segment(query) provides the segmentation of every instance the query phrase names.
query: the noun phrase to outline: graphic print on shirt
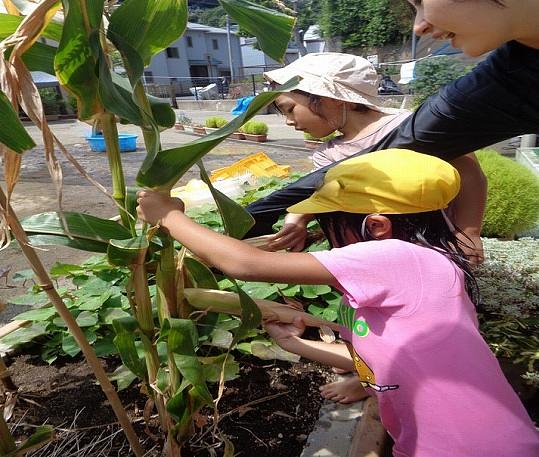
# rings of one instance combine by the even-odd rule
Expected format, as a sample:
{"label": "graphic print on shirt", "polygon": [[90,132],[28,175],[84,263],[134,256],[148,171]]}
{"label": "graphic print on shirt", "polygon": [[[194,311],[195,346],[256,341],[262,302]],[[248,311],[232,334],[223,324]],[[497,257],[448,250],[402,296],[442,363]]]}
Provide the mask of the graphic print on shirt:
{"label": "graphic print on shirt", "polygon": [[[378,392],[382,392],[399,389],[399,385],[379,385],[376,383],[375,374],[365,361],[357,354],[351,343],[346,343],[353,359],[355,369],[358,374],[361,384],[365,387],[369,387]],[[367,322],[362,319],[355,319],[355,309],[341,302],[338,312],[338,323],[344,327],[348,328],[356,335],[360,337],[366,337],[369,333],[369,328]]]}

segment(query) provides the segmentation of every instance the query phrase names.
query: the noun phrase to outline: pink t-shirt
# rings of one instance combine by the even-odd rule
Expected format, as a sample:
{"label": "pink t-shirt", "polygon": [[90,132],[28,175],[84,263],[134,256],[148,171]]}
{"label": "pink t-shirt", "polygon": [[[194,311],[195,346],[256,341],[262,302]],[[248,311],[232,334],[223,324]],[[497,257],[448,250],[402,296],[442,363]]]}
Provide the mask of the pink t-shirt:
{"label": "pink t-shirt", "polygon": [[405,120],[412,113],[407,111],[397,111],[397,113],[386,116],[386,122],[373,132],[367,135],[348,141],[343,141],[342,139],[336,138],[323,144],[314,152],[312,157],[314,168],[318,169],[348,157],[375,144],[383,138]]}
{"label": "pink t-shirt", "polygon": [[478,331],[474,307],[465,291],[463,272],[443,255],[433,250],[398,240],[389,240],[363,242],[328,251],[310,253],[338,280],[344,299],[339,314],[343,338],[351,343],[356,353],[355,364],[363,385],[373,390],[378,397],[382,422],[395,441],[393,455],[400,457],[539,457],[539,435],[519,399],[505,378],[496,359]]}

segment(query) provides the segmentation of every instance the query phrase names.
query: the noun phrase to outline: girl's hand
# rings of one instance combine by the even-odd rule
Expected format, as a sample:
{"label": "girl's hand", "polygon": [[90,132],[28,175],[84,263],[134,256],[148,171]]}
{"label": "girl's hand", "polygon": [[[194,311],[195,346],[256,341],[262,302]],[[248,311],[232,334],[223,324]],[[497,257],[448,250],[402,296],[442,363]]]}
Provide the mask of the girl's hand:
{"label": "girl's hand", "polygon": [[274,340],[278,345],[285,349],[293,339],[300,337],[304,333],[306,326],[301,317],[296,317],[291,325],[279,322],[268,322],[264,323],[264,327],[267,332]]}
{"label": "girl's hand", "polygon": [[268,246],[269,250],[276,251],[284,249],[287,249],[293,252],[301,252],[304,248],[308,232],[306,227],[309,221],[313,219],[313,215],[295,214],[287,214],[284,221],[284,224],[281,230],[268,239],[269,241]]}
{"label": "girl's hand", "polygon": [[139,191],[137,194],[137,211],[138,217],[153,225],[159,223],[164,227],[166,227],[166,216],[172,212],[177,211],[183,212],[185,208],[184,204],[180,199],[171,197],[167,195],[152,191]]}

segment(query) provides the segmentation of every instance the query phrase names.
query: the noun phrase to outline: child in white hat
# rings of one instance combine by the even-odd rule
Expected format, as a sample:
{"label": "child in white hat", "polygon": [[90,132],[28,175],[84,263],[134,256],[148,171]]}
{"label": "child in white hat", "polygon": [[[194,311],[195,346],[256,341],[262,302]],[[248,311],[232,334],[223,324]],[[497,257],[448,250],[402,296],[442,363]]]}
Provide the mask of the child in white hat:
{"label": "child in white hat", "polygon": [[[313,154],[313,164],[317,169],[348,157],[377,143],[412,114],[407,111],[380,107],[377,95],[378,76],[373,65],[362,57],[340,53],[312,53],[304,56],[284,67],[264,73],[264,77],[277,87],[296,77],[301,78],[296,90],[279,96],[274,103],[277,109],[286,116],[287,125],[318,138],[326,136],[338,130],[342,135],[323,144]],[[474,155],[470,153],[451,162],[458,169],[463,179],[463,190],[452,206],[454,222],[464,231],[469,249],[465,249],[472,263],[480,263],[482,259],[482,245],[479,237],[486,200],[486,180]],[[283,229],[269,238],[269,248],[275,250],[286,249],[297,251],[303,250],[307,236],[306,226],[313,216],[288,214]]]}
{"label": "child in white hat", "polygon": [[298,318],[291,324],[266,324],[267,330],[280,346],[305,357],[345,369],[356,369],[361,383],[378,399],[381,421],[394,439],[393,456],[438,457],[470,456],[479,457],[506,456],[533,457],[539,455],[539,436],[523,405],[505,378],[496,359],[478,330],[474,304],[477,300],[477,286],[457,241],[442,212],[459,192],[460,177],[455,168],[438,158],[400,149],[379,151],[343,161],[328,171],[321,187],[308,199],[289,208],[291,212],[316,214],[333,250],[308,253],[268,252],[201,226],[184,215],[182,202],[157,192],[143,191],[138,194],[138,215],[149,223],[158,223],[193,254],[231,277],[251,281],[331,285],[343,293],[344,299],[338,312],[341,334],[348,345],[326,343],[300,338],[305,326]]}

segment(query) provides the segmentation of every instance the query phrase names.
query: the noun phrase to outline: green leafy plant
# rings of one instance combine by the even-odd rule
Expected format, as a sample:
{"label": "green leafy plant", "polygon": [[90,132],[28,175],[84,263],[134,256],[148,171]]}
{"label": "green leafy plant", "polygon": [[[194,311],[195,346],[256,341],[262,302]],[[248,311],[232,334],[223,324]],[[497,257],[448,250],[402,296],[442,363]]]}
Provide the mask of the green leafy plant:
{"label": "green leafy plant", "polygon": [[252,120],[244,124],[240,129],[240,131],[246,134],[259,135],[263,135],[267,134],[269,128],[267,124],[261,121]]}
{"label": "green leafy plant", "polygon": [[474,66],[466,65],[454,58],[445,56],[438,56],[421,60],[416,64],[415,71],[415,78],[411,86],[415,93],[414,102],[415,106],[418,106],[429,97],[437,92],[441,87],[471,71]]}
{"label": "green leafy plant", "polygon": [[220,128],[227,124],[228,122],[225,118],[217,116],[213,116],[205,119],[205,126],[209,128]]}
{"label": "green leafy plant", "polygon": [[313,136],[307,132],[304,132],[304,136],[305,140],[324,142],[325,142],[329,141],[337,136],[337,132],[334,132],[326,136],[319,138],[317,138]]}
{"label": "green leafy plant", "polygon": [[488,190],[487,205],[484,218],[482,234],[489,237],[511,237],[520,232],[533,228],[539,219],[539,179],[528,169],[508,158],[502,156],[493,150],[482,150],[477,152],[477,157],[488,181]]}
{"label": "green leafy plant", "polygon": [[55,115],[65,111],[65,104],[55,88],[44,88],[39,90],[40,97],[45,111],[45,114],[50,115]]}

